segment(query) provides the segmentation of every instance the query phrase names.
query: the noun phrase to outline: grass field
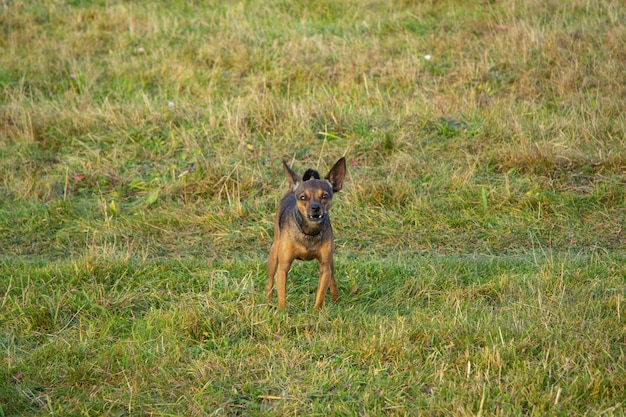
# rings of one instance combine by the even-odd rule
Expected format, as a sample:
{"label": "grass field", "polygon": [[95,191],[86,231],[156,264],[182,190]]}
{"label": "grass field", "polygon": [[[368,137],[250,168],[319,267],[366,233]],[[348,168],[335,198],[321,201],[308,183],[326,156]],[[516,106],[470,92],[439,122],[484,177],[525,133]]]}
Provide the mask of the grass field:
{"label": "grass field", "polygon": [[[7,0],[0,5],[0,416],[29,415],[193,416],[232,415],[615,416],[626,415],[626,230],[626,8],[621,1],[459,1],[363,0],[197,2],[88,0]],[[313,312],[317,264],[296,263],[289,277],[286,312],[264,302],[265,261],[271,242],[273,214],[287,187],[279,161],[284,158],[300,172],[311,166],[324,171],[345,154],[349,173],[331,211],[337,241],[336,266],[341,299]]]}

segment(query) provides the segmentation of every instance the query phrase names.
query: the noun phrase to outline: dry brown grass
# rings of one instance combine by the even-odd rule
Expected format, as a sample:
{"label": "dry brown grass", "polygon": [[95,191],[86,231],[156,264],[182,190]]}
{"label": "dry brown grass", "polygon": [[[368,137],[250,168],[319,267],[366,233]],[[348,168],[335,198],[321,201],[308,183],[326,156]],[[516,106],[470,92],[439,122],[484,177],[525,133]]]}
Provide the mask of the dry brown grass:
{"label": "dry brown grass", "polygon": [[[340,1],[144,2],[11,0],[0,3],[0,323],[0,415],[104,414],[199,415],[215,414],[510,415],[621,415],[624,376],[623,275],[626,214],[625,7],[618,1]],[[290,313],[282,315],[260,303],[275,206],[286,188],[279,161],[284,157],[299,170],[312,166],[324,170],[342,154],[348,158],[348,178],[332,212],[338,247],[336,256],[342,301],[314,316],[307,310],[314,267],[304,264],[292,271]]]}

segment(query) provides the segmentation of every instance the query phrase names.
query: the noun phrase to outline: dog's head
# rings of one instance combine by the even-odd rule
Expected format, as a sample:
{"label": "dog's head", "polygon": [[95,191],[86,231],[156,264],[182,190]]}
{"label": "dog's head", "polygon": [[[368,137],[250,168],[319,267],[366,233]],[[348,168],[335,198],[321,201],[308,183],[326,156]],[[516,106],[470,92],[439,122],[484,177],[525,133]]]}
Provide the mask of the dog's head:
{"label": "dog's head", "polygon": [[290,190],[295,194],[298,209],[303,217],[309,222],[314,223],[321,223],[326,219],[327,214],[331,207],[333,194],[341,190],[346,170],[346,165],[345,158],[341,157],[334,165],[324,179],[320,179],[320,173],[313,169],[309,169],[304,173],[303,177],[298,176],[283,159],[283,168],[289,183]]}

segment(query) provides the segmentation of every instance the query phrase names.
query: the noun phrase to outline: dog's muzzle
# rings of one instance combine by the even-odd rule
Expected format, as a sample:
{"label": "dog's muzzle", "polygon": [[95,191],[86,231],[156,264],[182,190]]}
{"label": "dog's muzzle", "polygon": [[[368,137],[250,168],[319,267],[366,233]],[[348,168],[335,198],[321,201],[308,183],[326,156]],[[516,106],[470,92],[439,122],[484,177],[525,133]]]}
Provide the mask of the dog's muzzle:
{"label": "dog's muzzle", "polygon": [[325,212],[320,204],[310,205],[308,212],[308,220],[312,222],[319,222],[323,221],[325,216]]}

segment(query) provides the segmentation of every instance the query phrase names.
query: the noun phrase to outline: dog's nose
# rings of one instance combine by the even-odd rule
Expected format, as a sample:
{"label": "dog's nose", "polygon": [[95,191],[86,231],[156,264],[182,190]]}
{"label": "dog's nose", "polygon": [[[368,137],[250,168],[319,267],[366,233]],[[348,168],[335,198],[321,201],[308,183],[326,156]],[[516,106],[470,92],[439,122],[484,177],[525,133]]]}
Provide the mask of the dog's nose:
{"label": "dog's nose", "polygon": [[313,214],[317,214],[321,212],[322,208],[321,204],[317,203],[314,203],[310,205],[310,209]]}

